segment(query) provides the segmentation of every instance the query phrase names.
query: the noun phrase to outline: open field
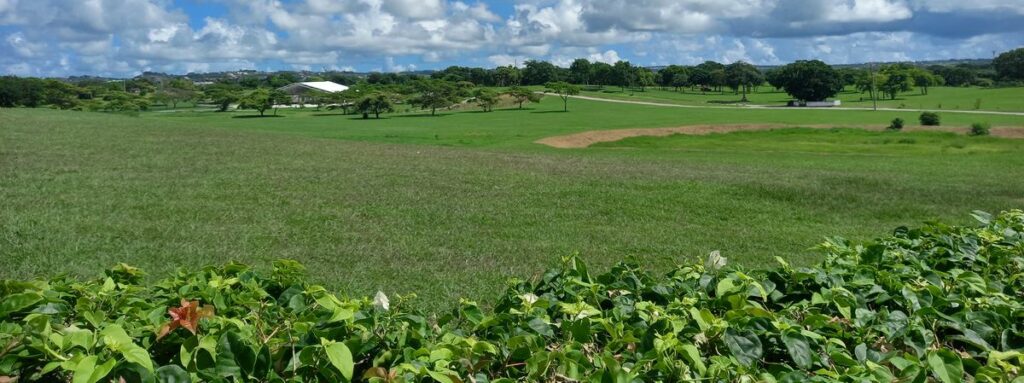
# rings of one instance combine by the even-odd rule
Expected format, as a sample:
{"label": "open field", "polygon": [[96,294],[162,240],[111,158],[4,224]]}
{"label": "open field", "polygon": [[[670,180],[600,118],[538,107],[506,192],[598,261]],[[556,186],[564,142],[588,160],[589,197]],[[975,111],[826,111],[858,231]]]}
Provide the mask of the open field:
{"label": "open field", "polygon": [[[893,108],[943,110],[981,110],[1011,112],[1024,112],[1024,88],[1016,87],[1007,88],[949,87],[931,87],[927,95],[922,95],[917,90],[901,94],[894,100],[878,98],[877,103],[879,108]],[[628,100],[648,101],[706,106],[739,104],[742,96],[728,89],[723,92],[709,92],[703,93],[689,89],[677,92],[670,89],[664,90],[657,87],[650,87],[643,91],[622,90],[617,87],[606,87],[598,91],[586,91],[581,94],[586,96]],[[768,86],[763,86],[748,95],[749,104],[756,105],[781,106],[793,98],[782,91],[778,91]],[[872,108],[872,101],[868,94],[849,88],[834,98],[842,101],[842,107],[853,108]]]}
{"label": "open field", "polygon": [[[357,296],[383,289],[390,293],[416,292],[430,308],[444,307],[460,296],[491,297],[502,290],[507,277],[526,278],[576,251],[598,268],[632,255],[661,270],[717,249],[732,261],[748,266],[763,265],[778,255],[800,265],[817,260],[810,248],[828,234],[868,240],[893,228],[932,219],[966,223],[971,209],[1000,210],[1024,206],[1024,141],[971,137],[939,132],[881,132],[791,129],[696,136],[640,137],[584,149],[556,149],[532,143],[541,138],[593,130],[679,126],[696,124],[883,125],[896,116],[915,122],[917,113],[904,112],[681,109],[570,100],[570,113],[560,113],[561,101],[550,97],[532,109],[449,113],[435,118],[400,114],[369,121],[325,112],[283,110],[278,118],[236,118],[253,113],[146,113],[139,117],[48,110],[2,109],[0,117],[0,278],[48,276],[60,271],[87,276],[118,262],[128,262],[162,276],[175,268],[236,260],[265,267],[274,258],[294,258],[306,264],[315,280]],[[1024,116],[943,114],[944,126],[965,126],[978,120],[997,126],[1024,126]]]}

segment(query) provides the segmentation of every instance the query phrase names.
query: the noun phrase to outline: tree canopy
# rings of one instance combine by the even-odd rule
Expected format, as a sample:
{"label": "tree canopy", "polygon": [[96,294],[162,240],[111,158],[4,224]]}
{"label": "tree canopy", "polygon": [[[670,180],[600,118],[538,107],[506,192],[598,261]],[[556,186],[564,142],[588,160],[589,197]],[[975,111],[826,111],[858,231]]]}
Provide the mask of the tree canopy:
{"label": "tree canopy", "polygon": [[1001,54],[992,62],[999,77],[1009,80],[1024,80],[1024,48],[1019,48]]}
{"label": "tree canopy", "polygon": [[843,89],[842,80],[837,72],[830,66],[819,60],[801,60],[787,65],[781,68],[780,79],[784,90],[794,98],[805,101],[822,101],[834,96]]}

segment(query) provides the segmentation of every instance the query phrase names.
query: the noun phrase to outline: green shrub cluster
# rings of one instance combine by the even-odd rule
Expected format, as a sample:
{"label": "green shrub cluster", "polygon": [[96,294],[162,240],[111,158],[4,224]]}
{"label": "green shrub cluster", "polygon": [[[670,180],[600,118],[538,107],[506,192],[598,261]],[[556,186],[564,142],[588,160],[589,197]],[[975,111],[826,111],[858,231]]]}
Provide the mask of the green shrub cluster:
{"label": "green shrub cluster", "polygon": [[991,125],[985,121],[980,123],[973,123],[970,128],[968,135],[973,136],[985,136],[990,135]]}
{"label": "green shrub cluster", "polygon": [[894,131],[899,131],[903,129],[904,125],[904,120],[901,118],[897,117],[892,120],[891,123],[887,128],[887,130]]}
{"label": "green shrub cluster", "polygon": [[940,117],[937,113],[933,112],[922,112],[919,118],[921,125],[926,126],[936,126],[940,125],[941,121]]}
{"label": "green shrub cluster", "polygon": [[935,223],[919,229],[898,228],[893,235],[860,246],[836,238],[819,245],[826,257],[818,267],[793,267],[779,259],[780,266],[766,270],[745,270],[730,266],[716,251],[702,263],[681,266],[665,275],[651,275],[633,262],[623,262],[602,275],[592,274],[578,257],[565,258],[563,266],[529,281],[515,281],[490,310],[465,300],[449,314],[429,317],[409,307],[405,297],[343,298],[304,281],[301,265],[288,261],[275,262],[272,273],[260,273],[238,263],[184,272],[153,284],[144,284],[142,272],[122,264],[96,280],[4,281],[0,287],[0,379],[24,381],[125,382],[249,381],[498,382],[530,381],[649,382],[1021,382],[1024,363],[1024,212],[1017,210],[994,216],[976,212],[978,227],[953,227]]}

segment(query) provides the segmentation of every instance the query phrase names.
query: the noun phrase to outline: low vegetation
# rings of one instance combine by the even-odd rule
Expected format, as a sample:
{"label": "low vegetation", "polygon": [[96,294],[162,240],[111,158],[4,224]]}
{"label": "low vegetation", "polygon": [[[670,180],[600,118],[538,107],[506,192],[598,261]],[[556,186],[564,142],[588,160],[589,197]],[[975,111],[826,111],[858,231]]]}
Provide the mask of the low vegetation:
{"label": "low vegetation", "polygon": [[937,126],[941,124],[940,116],[936,113],[932,112],[924,112],[919,116],[919,120],[922,126]]}
{"label": "low vegetation", "polygon": [[991,129],[991,125],[986,122],[981,123],[973,123],[970,128],[969,134],[973,136],[986,136],[990,134]]}
{"label": "low vegetation", "polygon": [[411,296],[348,298],[307,282],[300,264],[279,260],[267,275],[240,264],[179,271],[177,275],[148,285],[141,270],[121,264],[94,280],[3,281],[0,285],[0,345],[0,378],[91,383],[114,380],[129,382],[246,381],[497,382],[540,381],[641,382],[657,381],[972,382],[1021,382],[1024,361],[1024,212],[1017,210],[994,216],[975,211],[979,226],[962,227],[934,224],[918,229],[897,228],[892,235],[861,245],[835,237],[818,246],[826,258],[816,267],[793,267],[780,258],[776,268],[747,270],[731,266],[715,251],[703,263],[682,265],[663,275],[653,275],[634,262],[626,261],[597,276],[577,257],[564,258],[563,265],[529,280],[514,281],[492,309],[464,299],[450,313],[428,315],[407,307]]}

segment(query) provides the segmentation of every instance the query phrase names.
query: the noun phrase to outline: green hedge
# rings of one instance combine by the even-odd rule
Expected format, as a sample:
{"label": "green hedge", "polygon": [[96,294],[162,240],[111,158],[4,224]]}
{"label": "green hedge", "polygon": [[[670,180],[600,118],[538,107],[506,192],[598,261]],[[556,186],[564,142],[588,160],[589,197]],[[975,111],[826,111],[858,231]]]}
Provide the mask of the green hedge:
{"label": "green hedge", "polygon": [[490,310],[464,300],[452,313],[430,317],[407,307],[407,297],[344,298],[305,282],[301,265],[280,260],[267,275],[238,264],[183,272],[154,284],[143,284],[142,271],[119,265],[97,280],[3,281],[0,290],[0,381],[137,382],[244,381],[509,382],[513,381],[668,382],[807,382],[1024,382],[1024,212],[1017,210],[991,216],[977,211],[978,227],[953,227],[934,223],[919,229],[898,228],[891,236],[858,246],[837,238],[819,245],[825,259],[817,268],[794,268],[779,260],[780,266],[767,270],[743,270],[726,265],[726,259],[714,252],[701,264],[680,266],[666,275],[651,275],[633,262],[622,263],[595,277],[577,257],[566,258],[561,268],[550,270],[535,280],[514,282]]}

